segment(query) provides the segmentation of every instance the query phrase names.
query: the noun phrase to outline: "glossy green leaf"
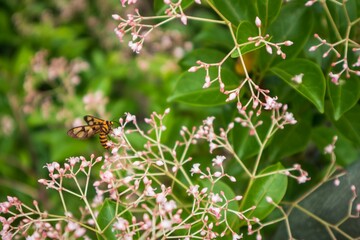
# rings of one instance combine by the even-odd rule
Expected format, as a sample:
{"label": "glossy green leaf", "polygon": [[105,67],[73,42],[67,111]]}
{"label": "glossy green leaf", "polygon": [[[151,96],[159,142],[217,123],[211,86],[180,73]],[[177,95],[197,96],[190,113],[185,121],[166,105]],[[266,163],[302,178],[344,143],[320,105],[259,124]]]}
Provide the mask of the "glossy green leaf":
{"label": "glossy green leaf", "polygon": [[238,26],[241,20],[246,20],[253,21],[255,20],[256,10],[253,1],[245,0],[212,0],[215,6],[223,17],[232,23],[233,25]]}
{"label": "glossy green leaf", "polygon": [[[287,187],[287,177],[283,174],[275,173],[268,176],[255,179],[250,187],[245,194],[241,202],[242,204],[240,208],[242,212],[243,211],[251,208],[256,205],[256,209],[247,212],[246,215],[248,218],[255,217],[259,218],[261,220],[267,216],[274,210],[275,206],[271,204],[266,201],[266,197],[271,197],[274,203],[279,203],[285,194]],[[268,167],[263,170],[260,174],[262,174],[279,171],[284,169],[281,163],[277,163]]]}
{"label": "glossy green leaf", "polygon": [[257,10],[258,14],[257,15],[260,19],[262,22],[262,27],[266,28],[265,29],[275,20],[279,13],[282,5],[283,0],[257,0]]}
{"label": "glossy green leaf", "polygon": [[240,126],[241,125],[236,125],[233,130],[232,133],[232,137],[233,145],[239,158],[244,159],[248,158],[257,154],[260,148],[260,146],[255,137],[250,135],[249,130],[248,128]]}
{"label": "glossy green leaf", "polygon": [[[349,206],[352,206],[352,214],[356,214],[356,207],[360,200],[355,199],[354,204],[350,205],[353,194],[351,190],[351,186],[355,186],[356,190],[360,188],[360,180],[359,176],[360,168],[360,161],[357,161],[344,171],[346,174],[339,177],[340,185],[336,186],[333,180],[328,181],[317,188],[299,203],[300,207],[295,206],[289,214],[288,219],[293,239],[314,239],[318,240],[339,239],[360,239],[360,218],[349,217]],[[287,233],[287,227],[283,222],[279,227],[273,239],[289,239]],[[328,225],[323,223],[333,224],[337,226],[329,231]]]}
{"label": "glossy green leaf", "polygon": [[[116,231],[112,231],[112,226],[116,220],[116,215],[125,209],[119,205],[117,209],[117,204],[109,199],[106,199],[103,204],[101,208],[97,217],[97,221],[99,225],[103,232],[103,234],[97,234],[98,239],[105,239],[109,240],[114,239],[114,240],[119,238],[116,237]],[[123,218],[130,222],[131,222],[132,216],[130,212],[129,211],[125,211],[121,216]]]}
{"label": "glossy green leaf", "polygon": [[[308,60],[302,59],[295,59],[282,62],[271,68],[271,72],[278,76],[303,96],[315,105],[319,112],[324,113],[324,102],[326,87],[325,79],[321,70],[319,66]],[[303,82],[299,84],[292,80],[295,76],[303,74],[302,81]]]}
{"label": "glossy green leaf", "polygon": [[[252,23],[248,21],[241,21],[237,28],[236,35],[237,43],[241,44],[249,42],[248,41],[248,37],[253,37],[258,35],[258,30],[254,23]],[[242,55],[260,48],[264,46],[264,44],[260,44],[259,46],[255,46],[254,42],[251,44],[247,44],[243,46],[240,48]],[[239,53],[236,51],[232,53],[231,57],[235,58],[239,57]]]}
{"label": "glossy green leaf", "polygon": [[[226,197],[226,199],[234,199],[236,196],[232,188],[222,181],[217,181],[215,185],[213,187],[211,191],[215,194],[217,194],[218,193],[221,197],[221,192],[223,192]],[[236,214],[232,214],[229,210],[226,217],[227,221],[232,228],[236,229],[240,226],[240,222],[239,218]],[[239,208],[238,203],[235,201],[231,201],[228,206],[228,209],[236,212]],[[208,182],[202,182],[203,187],[207,187],[207,188],[211,189],[212,185]],[[221,215],[221,220],[223,220],[225,215]],[[225,229],[221,229],[220,233],[222,231]]]}
{"label": "glossy green leaf", "polygon": [[284,129],[280,129],[275,135],[271,142],[269,149],[269,157],[270,161],[272,161],[286,157],[302,151],[306,148],[310,139],[311,131],[311,126],[309,122],[304,121],[300,121],[294,125],[287,125]]}
{"label": "glossy green leaf", "polygon": [[204,48],[207,48],[211,50],[220,49],[232,49],[234,45],[234,43],[230,32],[227,26],[215,24],[211,23],[212,24],[206,24],[201,25],[201,31],[197,34],[194,37],[194,41],[193,39],[194,45],[202,46],[200,47]]}
{"label": "glossy green leaf", "polygon": [[334,117],[337,121],[341,116],[355,105],[358,101],[360,97],[360,80],[358,76],[351,75],[350,79],[341,79],[339,85],[336,85],[331,82],[328,83],[329,91],[330,98],[333,105],[334,111]]}
{"label": "glossy green leaf", "polygon": [[[288,40],[292,41],[294,45],[288,46],[281,46],[282,51],[286,54],[286,59],[295,58],[304,48],[304,46],[312,33],[312,27],[314,23],[314,18],[312,12],[309,8],[305,8],[303,2],[299,1],[290,1],[282,8],[280,13],[276,20],[270,25],[267,32],[271,38],[271,42],[275,43],[282,42]],[[261,53],[260,60],[261,69],[267,69],[271,66],[278,62],[282,62],[284,60],[279,56],[277,55],[275,49],[273,49],[273,54],[269,54],[265,49],[259,53]]]}
{"label": "glossy green leaf", "polygon": [[[205,70],[199,70],[193,73],[191,72],[186,72],[181,75],[176,84],[174,93],[168,99],[168,101],[174,101],[200,106],[213,106],[217,105],[226,104],[227,95],[219,93],[219,83],[214,83],[208,88],[204,89],[203,86],[205,82]],[[223,82],[225,83],[227,89],[231,89],[235,88],[238,84],[238,76],[231,71],[226,69],[222,69],[221,73]],[[210,75],[213,79],[217,75],[217,71],[210,71]]]}
{"label": "glossy green leaf", "polygon": [[[246,159],[250,157],[254,156],[259,152],[260,146],[258,142],[254,136],[249,134],[250,128],[244,127],[240,124],[236,124],[231,132],[231,138],[232,144],[237,154],[240,159]],[[253,119],[254,122],[262,121],[264,123],[257,127],[257,132],[261,140],[265,138],[271,123],[270,118],[270,112],[264,112],[259,116],[254,116]]]}
{"label": "glossy green leaf", "polygon": [[338,121],[333,122],[337,129],[347,138],[352,141],[352,143],[358,145],[356,146],[360,146],[360,120],[359,122],[360,116],[360,106],[358,105],[357,105],[344,114],[342,116]]}
{"label": "glossy green leaf", "polygon": [[[226,54],[222,52],[217,50],[204,48],[200,48],[190,52],[190,53],[186,54],[182,60],[181,59],[180,64],[184,70],[188,70],[189,68],[193,66],[197,66],[196,62],[199,60],[203,62],[209,63],[215,63],[219,62],[224,58]],[[226,68],[233,69],[234,67],[234,62],[232,61],[227,61],[221,66]]]}
{"label": "glossy green leaf", "polygon": [[322,126],[318,126],[320,127],[313,128],[311,132],[311,140],[317,147],[321,153],[325,148],[325,147],[332,143],[334,136],[337,136],[338,138],[336,142],[335,155],[336,153],[336,162],[343,166],[347,166],[354,162],[358,160],[358,156],[360,156],[360,149],[352,144],[349,140],[340,134],[333,128]]}
{"label": "glossy green leaf", "polygon": [[115,235],[115,232],[112,231],[112,225],[115,221],[116,213],[116,203],[112,202],[108,199],[106,199],[97,217],[97,221],[100,227],[104,231],[102,235],[98,235],[98,238],[111,239],[117,239]]}

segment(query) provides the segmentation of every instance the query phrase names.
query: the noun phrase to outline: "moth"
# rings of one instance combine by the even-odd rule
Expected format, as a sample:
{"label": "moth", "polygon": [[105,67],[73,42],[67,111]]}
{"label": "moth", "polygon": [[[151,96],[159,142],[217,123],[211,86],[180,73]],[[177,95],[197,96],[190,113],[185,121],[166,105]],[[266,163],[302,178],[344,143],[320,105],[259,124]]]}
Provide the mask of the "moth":
{"label": "moth", "polygon": [[84,119],[87,124],[87,125],[80,126],[72,128],[66,133],[71,137],[78,139],[84,139],[89,138],[99,133],[99,137],[101,145],[106,149],[110,148],[107,144],[108,140],[107,135],[111,132],[113,123],[115,122],[101,119],[90,115],[85,115]]}

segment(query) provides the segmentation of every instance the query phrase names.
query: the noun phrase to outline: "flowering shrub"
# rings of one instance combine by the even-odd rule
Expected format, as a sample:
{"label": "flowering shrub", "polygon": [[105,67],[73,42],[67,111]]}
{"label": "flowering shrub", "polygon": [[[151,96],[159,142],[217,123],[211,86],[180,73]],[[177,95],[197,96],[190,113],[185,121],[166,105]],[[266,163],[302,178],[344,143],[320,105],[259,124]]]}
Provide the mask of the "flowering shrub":
{"label": "flowering shrub", "polygon": [[[133,11],[125,16],[113,14],[113,18],[117,23],[115,34],[121,42],[126,42],[132,51],[140,56],[143,51],[151,52],[147,40],[161,27],[175,21],[187,26],[198,23],[211,27],[192,39],[195,44],[197,36],[202,40],[203,48],[187,49],[179,64],[184,71],[179,75],[173,92],[168,99],[177,108],[175,103],[197,105],[207,109],[220,105],[221,114],[208,112],[202,123],[194,121],[176,129],[170,107],[162,113],[154,112],[142,120],[129,112],[115,122],[107,142],[109,150],[100,155],[68,157],[64,163],[54,161],[45,165],[48,176],[37,181],[48,189],[57,193],[61,204],[55,211],[45,210],[35,199],[31,205],[17,197],[8,197],[0,205],[1,238],[8,239],[24,236],[28,239],[210,239],[274,238],[279,239],[351,239],[360,237],[358,230],[360,207],[357,190],[360,186],[358,152],[359,141],[357,117],[359,62],[359,44],[355,37],[360,17],[354,8],[359,7],[356,1],[262,1],[224,0],[202,1],[198,0],[154,1],[155,16],[143,16],[140,9],[131,9],[133,3],[141,7],[141,2],[122,0],[121,5]],[[40,52],[34,58],[32,71],[27,73],[24,85],[26,92],[24,109],[28,115],[41,106],[45,118],[56,112],[59,120],[69,119],[75,113],[70,110],[59,111],[51,108],[53,100],[69,107],[75,100],[76,85],[80,84],[79,73],[90,68],[84,61],[67,62],[61,58],[54,60],[47,66],[44,60],[45,52]],[[87,92],[79,102],[86,111],[106,115],[106,104],[111,100],[100,91]],[[37,74],[45,74],[51,83],[57,87],[52,99],[48,93],[38,92],[34,79]],[[326,163],[317,172],[308,166],[321,157],[309,157],[315,145],[321,149],[321,154]],[[325,112],[322,121],[327,124],[331,121],[336,128],[330,130],[315,124],[317,114]],[[315,21],[315,16],[328,21],[332,34],[323,31],[323,21]],[[208,16],[194,9],[203,8],[215,14]],[[334,13],[348,21],[340,24],[334,18]],[[341,60],[326,62],[332,53]],[[62,78],[61,84],[56,85],[55,78]],[[181,112],[175,111],[176,118],[182,118]],[[320,31],[312,38],[313,30]]]}

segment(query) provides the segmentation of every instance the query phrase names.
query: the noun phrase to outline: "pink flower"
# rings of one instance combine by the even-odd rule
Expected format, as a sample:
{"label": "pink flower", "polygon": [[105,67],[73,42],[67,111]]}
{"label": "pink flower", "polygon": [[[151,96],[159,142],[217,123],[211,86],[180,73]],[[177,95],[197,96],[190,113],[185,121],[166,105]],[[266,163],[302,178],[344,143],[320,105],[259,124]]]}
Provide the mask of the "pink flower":
{"label": "pink flower", "polygon": [[340,74],[335,74],[331,72],[330,71],[329,75],[331,79],[332,82],[336,85],[340,84],[339,83]]}
{"label": "pink flower", "polygon": [[257,17],[256,16],[255,23],[258,28],[261,27],[261,21],[259,17]]}
{"label": "pink flower", "polygon": [[266,97],[266,101],[265,108],[266,110],[277,109],[282,106],[281,105],[281,104],[276,102],[277,98],[277,97],[272,98],[267,96]]}
{"label": "pink flower", "polygon": [[194,164],[193,165],[193,166],[190,171],[191,172],[191,176],[193,176],[193,174],[197,174],[202,172],[201,171],[199,168],[200,164],[198,163]]}
{"label": "pink flower", "polygon": [[190,195],[197,196],[199,194],[199,190],[197,189],[199,189],[199,185],[194,185],[196,186],[190,186],[190,187],[187,191],[189,196]]}
{"label": "pink flower", "polygon": [[213,166],[217,165],[218,166],[222,166],[224,160],[226,159],[225,156],[219,156],[219,155],[211,161],[213,161],[213,165],[212,163]]}
{"label": "pink flower", "polygon": [[292,81],[298,84],[301,84],[302,83],[302,79],[304,75],[303,73],[299,73],[301,74],[296,75],[292,78],[291,79]]}
{"label": "pink flower", "polygon": [[185,25],[187,25],[187,19],[186,15],[183,14],[180,19],[181,19],[181,22]]}
{"label": "pink flower", "polygon": [[111,171],[108,170],[103,173],[101,171],[100,176],[100,177],[103,181],[108,183],[112,181],[114,178],[114,177]]}
{"label": "pink flower", "polygon": [[122,218],[118,218],[116,222],[113,225],[113,229],[119,230],[121,231],[125,231],[129,225],[128,221],[126,219]]}
{"label": "pink flower", "polygon": [[324,152],[326,154],[330,154],[334,152],[335,146],[332,144],[330,144],[325,147]]}
{"label": "pink flower", "polygon": [[216,194],[211,194],[211,201],[214,203],[222,202],[223,200],[218,193]]}
{"label": "pink flower", "polygon": [[170,229],[172,225],[172,222],[170,220],[166,219],[164,219],[164,221],[163,219],[159,225],[160,228],[163,229]]}
{"label": "pink flower", "polygon": [[292,124],[292,125],[297,123],[297,122],[294,117],[292,113],[288,112],[286,112],[284,116],[284,119],[286,123]]}

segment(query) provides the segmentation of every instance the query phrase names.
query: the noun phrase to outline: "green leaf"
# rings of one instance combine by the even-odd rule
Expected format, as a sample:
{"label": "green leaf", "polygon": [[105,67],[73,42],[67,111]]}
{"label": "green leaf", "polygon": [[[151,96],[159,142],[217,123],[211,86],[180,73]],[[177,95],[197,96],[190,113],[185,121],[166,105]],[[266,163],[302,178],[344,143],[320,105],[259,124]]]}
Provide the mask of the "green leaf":
{"label": "green leaf", "polygon": [[359,77],[355,77],[353,74],[349,79],[344,80],[340,80],[340,84],[336,85],[329,81],[328,88],[329,86],[329,95],[334,108],[334,117],[337,121],[343,114],[349,110],[356,104],[360,97],[360,82]]}
{"label": "green leaf", "polygon": [[234,148],[236,152],[236,153],[240,159],[244,159],[248,158],[257,154],[260,148],[259,144],[254,136],[250,135],[249,131],[251,131],[249,129],[240,125],[236,124],[232,132],[232,140]]}
{"label": "green leaf", "polygon": [[[255,23],[252,23],[248,21],[241,21],[237,28],[236,35],[237,43],[240,44],[246,43],[248,42],[248,38],[251,37],[257,36],[258,32],[257,27],[256,29]],[[240,48],[242,55],[260,48],[264,46],[264,44],[260,44],[259,46],[255,46],[255,45],[256,44],[252,43],[251,44],[247,44],[243,46]],[[239,57],[239,53],[236,51],[232,53],[231,57],[235,58]]]}
{"label": "green leaf", "polygon": [[212,0],[213,3],[222,16],[233,24],[233,25],[238,26],[241,20],[244,20],[255,21],[256,10],[255,9],[254,3],[253,1],[245,0]]}
{"label": "green leaf", "polygon": [[[103,234],[97,234],[99,240],[100,239],[105,239],[109,240],[114,239],[114,240],[118,239],[116,236],[116,231],[112,231],[112,226],[116,220],[117,215],[122,211],[124,211],[123,207],[119,206],[114,202],[108,199],[107,198],[101,208],[97,217],[97,221],[99,225],[103,232]],[[132,217],[131,213],[128,211],[126,211],[120,216],[125,219],[131,223]]]}
{"label": "green leaf", "polygon": [[310,139],[311,131],[311,126],[309,122],[303,121],[299,121],[298,124],[285,126],[285,128],[278,131],[271,142],[271,144],[268,149],[269,149],[270,154],[269,158],[271,162],[277,159],[283,159],[283,158],[294,154],[303,151],[306,147]]}
{"label": "green leaf", "polygon": [[[290,227],[292,235],[292,239],[314,239],[318,240],[337,239],[359,239],[360,235],[360,218],[355,218],[349,217],[349,206],[351,206],[352,213],[355,214],[358,200],[355,200],[353,205],[350,204],[353,194],[351,190],[352,185],[359,189],[360,187],[360,180],[359,176],[360,168],[360,161],[358,161],[343,172],[348,174],[339,177],[340,182],[340,186],[335,186],[333,180],[328,181],[313,191],[304,199],[299,203],[300,207],[294,206],[293,210],[289,212],[288,221],[290,226],[286,226],[283,222],[279,227],[273,239],[288,239],[287,234],[287,227]],[[336,225],[337,227],[329,231],[329,225]]]}
{"label": "green leaf", "polygon": [[[326,87],[325,79],[321,70],[319,66],[310,61],[302,59],[295,59],[282,62],[269,70],[283,80],[303,96],[315,105],[319,112],[324,113],[324,102]],[[303,74],[302,81],[300,84],[296,83],[292,80],[293,77],[300,74]]]}
{"label": "green leaf", "polygon": [[360,156],[360,149],[352,144],[351,142],[340,134],[333,128],[322,126],[311,129],[313,130],[311,132],[312,143],[313,141],[321,153],[325,148],[327,146],[333,141],[333,136],[337,136],[338,138],[336,142],[336,147],[334,151],[336,156],[336,162],[343,166],[347,166],[354,162],[358,160],[358,156]]}
{"label": "green leaf", "polygon": [[[281,12],[277,19],[269,26],[268,33],[272,39],[271,39],[273,43],[284,42],[282,41],[288,40],[292,41],[294,44],[290,46],[282,46],[282,50],[286,55],[287,59],[293,58],[297,56],[304,48],[304,46],[308,40],[312,31],[314,20],[313,15],[309,8],[305,8],[303,1],[291,1],[281,8]],[[283,60],[279,56],[275,54],[275,50],[273,51],[274,53],[270,55],[266,50],[259,52],[261,53],[260,60],[261,69],[267,69],[275,63]]]}
{"label": "green leaf", "polygon": [[353,108],[344,114],[342,116],[338,121],[333,122],[336,128],[347,138],[352,141],[352,143],[358,145],[356,146],[360,146],[360,120],[359,122],[360,116],[360,106],[356,104]]}
{"label": "green leaf", "polygon": [[[112,224],[114,223],[116,216],[116,203],[113,202],[108,199],[106,199],[97,217],[97,221],[100,227],[104,232],[101,236],[105,238],[106,239],[117,239],[115,235],[115,232],[112,231]],[[100,235],[98,235],[98,239],[100,237],[101,239]]]}
{"label": "green leaf", "polygon": [[28,49],[27,47],[23,47],[19,49],[12,65],[13,65],[13,68],[14,74],[20,75],[24,72],[26,71],[30,64],[32,58],[34,54],[31,49]]}
{"label": "green leaf", "polygon": [[[231,132],[231,138],[232,144],[237,155],[242,159],[247,159],[257,154],[260,148],[260,146],[255,136],[249,134],[249,130],[250,131],[248,127],[244,127],[240,124],[236,124]],[[257,132],[261,140],[265,138],[271,123],[270,118],[270,112],[264,112],[259,116],[253,116],[253,121],[256,122],[262,121],[264,123],[257,127]]]}
{"label": "green leaf", "polygon": [[[168,101],[174,101],[200,106],[214,106],[224,104],[227,97],[227,95],[220,93],[219,87],[219,83],[213,83],[209,88],[203,89],[205,74],[204,70],[199,70],[195,72],[184,72],[180,77],[176,84],[174,93],[168,99]],[[238,86],[238,77],[231,71],[226,69],[222,69],[221,74],[222,79],[226,86],[226,89],[232,89]],[[215,71],[210,71],[210,75],[213,79],[217,74],[216,69],[211,69]]]}
{"label": "green leaf", "polygon": [[[240,209],[242,211],[252,208],[254,205],[257,209],[246,212],[246,218],[256,217],[262,220],[267,216],[274,210],[275,206],[273,204],[266,202],[266,197],[271,197],[274,203],[278,204],[282,199],[285,194],[287,187],[287,175],[276,173],[271,174],[271,175],[255,179],[247,190],[243,199]],[[277,163],[266,168],[259,174],[262,174],[279,171],[284,169],[281,163]]]}
{"label": "green leaf", "polygon": [[280,11],[282,4],[282,0],[257,0],[257,9],[258,13],[257,15],[260,19],[262,22],[262,26],[266,29],[273,21],[278,15]]}
{"label": "green leaf", "polygon": [[[219,49],[232,49],[234,45],[234,43],[230,32],[228,28],[223,26],[224,25],[219,25],[211,23],[212,24],[206,24],[202,23],[202,25],[198,27],[202,30],[194,36],[193,42],[195,46],[201,46],[204,48],[209,47],[210,50]],[[216,33],[216,36],[214,36],[214,33]]]}
{"label": "green leaf", "polygon": [[[190,52],[190,53],[186,54],[182,60],[180,62],[181,67],[185,70],[188,70],[190,67],[198,65],[195,63],[199,60],[203,62],[210,63],[216,63],[221,61],[225,56],[223,52],[216,50],[204,48],[200,48]],[[234,69],[234,65],[233,61],[226,61],[222,66],[230,69]]]}
{"label": "green leaf", "polygon": [[[223,192],[226,197],[226,199],[233,199],[237,196],[236,195],[230,186],[229,186],[225,183],[221,181],[217,181],[215,185],[213,187],[211,191],[215,194],[218,193],[221,197],[221,192]],[[231,211],[227,211],[227,215],[226,217],[227,221],[232,228],[235,229],[239,228],[240,224],[240,222],[239,218],[236,214],[232,214]],[[231,201],[228,206],[228,209],[237,212],[239,208],[238,203],[235,201]],[[207,187],[207,188],[211,189],[212,185],[208,182],[202,182],[203,187]],[[222,214],[220,222],[224,219],[224,214],[223,216]],[[219,232],[223,231],[225,229],[221,229]]]}

